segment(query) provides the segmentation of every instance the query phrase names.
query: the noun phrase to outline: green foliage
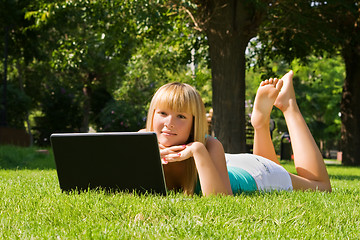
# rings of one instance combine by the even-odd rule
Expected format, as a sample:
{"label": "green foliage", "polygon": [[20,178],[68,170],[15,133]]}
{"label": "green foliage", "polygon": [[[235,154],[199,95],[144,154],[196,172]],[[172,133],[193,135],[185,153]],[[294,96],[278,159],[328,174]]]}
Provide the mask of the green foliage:
{"label": "green foliage", "polygon": [[190,79],[187,83],[196,87],[200,94],[207,110],[208,112],[212,106],[212,88],[211,81],[212,77],[211,74],[211,70],[202,64],[200,63],[197,70],[195,74],[195,77]]}
{"label": "green foliage", "polygon": [[[9,61],[9,81],[14,83],[21,73],[24,90],[32,99],[32,110],[37,113],[42,110],[41,116],[36,118],[34,135],[40,145],[54,131],[73,131],[86,130],[86,118],[96,130],[126,130],[138,128],[139,124],[143,127],[145,111],[154,92],[160,85],[170,81],[181,81],[195,85],[203,93],[207,107],[211,108],[211,92],[209,71],[206,67],[208,60],[206,38],[201,34],[195,34],[188,23],[189,17],[183,6],[163,1],[150,2],[146,0],[137,1],[131,0],[112,1],[100,0],[92,0],[70,1],[61,0],[57,1],[23,1],[1,9],[12,9],[11,14],[2,16],[8,20],[15,16],[19,23],[10,34],[11,46],[10,57],[16,61]],[[66,99],[61,93],[62,89],[72,94],[74,99]],[[118,115],[114,120],[113,109],[117,112],[130,111],[123,116]],[[70,114],[61,114],[62,109],[69,104]],[[194,65],[194,72],[188,71],[190,62]],[[21,72],[17,70],[16,63],[20,64]],[[20,49],[19,54],[15,54],[14,49]],[[128,121],[123,121],[124,116],[129,116]],[[20,34],[13,34],[15,30]],[[115,104],[112,100],[119,101]]]}
{"label": "green foliage", "polygon": [[335,19],[329,19],[327,15],[340,19],[343,14],[337,15],[332,15],[332,12],[345,1],[315,1],[302,1],[294,0],[292,1],[283,1],[272,4],[267,8],[268,13],[266,18],[260,28],[259,37],[261,43],[258,60],[261,65],[265,65],[269,59],[275,59],[280,56],[287,62],[290,63],[297,58],[307,63],[307,57],[314,54],[322,56],[326,52],[336,53],[336,46],[333,41],[335,40],[333,31],[338,31],[340,26],[334,27],[333,23]]}
{"label": "green foliage", "polygon": [[102,111],[100,117],[100,124],[97,130],[102,131],[121,131],[125,132],[132,131],[137,131],[145,127],[146,111],[144,105],[132,105],[128,102],[120,100],[118,101],[110,101],[105,107]]}
{"label": "green foliage", "polygon": [[[19,1],[15,0],[2,0],[0,3],[0,35],[2,39],[6,39],[5,38],[6,31],[8,35],[7,50],[8,56],[10,61],[13,59],[19,59],[23,58],[27,64],[32,60],[34,56],[39,56],[37,41],[37,33],[28,28],[34,23],[31,19],[25,19],[25,14],[30,7],[31,9],[32,1],[28,0],[23,0]],[[1,41],[0,46],[0,51],[2,58],[4,55],[5,45],[5,41]]]}
{"label": "green foliage", "polygon": [[[247,98],[250,103],[254,98],[258,86],[261,80],[273,77],[280,77],[292,68],[294,72],[294,85],[298,103],[304,117],[315,139],[319,144],[321,143],[324,151],[332,149],[339,149],[341,123],[340,114],[340,106],[342,87],[345,76],[345,67],[343,62],[340,57],[326,58],[312,56],[307,59],[308,64],[304,65],[297,61],[293,61],[290,66],[283,61],[275,61],[266,67],[259,68],[255,68],[247,74]],[[277,152],[280,152],[280,143],[282,134],[288,131],[282,113],[275,107],[272,113],[272,117],[275,121],[277,129],[274,133],[274,141]]]}
{"label": "green foliage", "polygon": [[[112,92],[121,82],[127,62],[131,55],[135,46],[139,43],[136,34],[137,29],[136,18],[142,15],[141,9],[136,10],[142,2],[126,1],[118,1],[112,2],[100,0],[96,1],[59,1],[39,4],[37,10],[27,12],[26,18],[30,19],[34,18],[36,23],[33,27],[41,32],[42,37],[40,45],[45,47],[42,52],[48,57],[49,66],[44,73],[49,78],[43,78],[43,83],[40,88],[54,84],[73,93],[78,103],[76,118],[76,122],[83,118],[81,129],[87,130],[88,118],[95,127],[101,128],[100,117],[102,109],[111,98]],[[47,133],[55,129],[78,129],[78,125],[70,122],[67,124],[74,127],[44,125],[40,127],[49,127]],[[54,105],[65,100],[50,98],[50,100],[58,101]],[[48,111],[43,113],[47,115]]]}
{"label": "green foliage", "polygon": [[[134,110],[133,114],[138,115],[137,119],[145,118],[147,109],[153,94],[158,87],[168,82],[186,82],[196,87],[201,93],[207,106],[211,107],[211,82],[210,71],[206,68],[207,50],[206,46],[201,45],[200,42],[205,41],[202,35],[196,36],[187,28],[182,15],[176,15],[174,19],[170,19],[166,24],[167,27],[162,35],[157,35],[155,40],[144,38],[142,44],[132,56],[129,61],[125,70],[125,75],[118,89],[114,91],[114,96],[115,100],[128,103]],[[190,64],[193,64],[193,72],[190,71]]]}
{"label": "green foliage", "polygon": [[90,113],[91,121],[95,126],[99,128],[101,125],[100,116],[103,110],[108,103],[113,100],[113,96],[112,95],[108,90],[103,87],[98,87],[94,89],[93,89],[91,93],[91,97],[90,101],[91,111]]}
{"label": "green foliage", "polygon": [[[323,1],[296,1],[282,1],[269,5],[267,19],[260,28],[258,51],[257,63],[263,66],[268,65],[270,61],[280,57],[290,64],[295,59],[299,59],[304,63],[309,63],[310,58],[307,56],[314,55],[320,57],[324,57],[330,54],[335,57],[340,53],[346,66],[346,77],[344,83],[342,104],[341,107],[342,119],[341,140],[342,141],[341,148],[344,154],[344,162],[350,165],[359,164],[356,152],[360,134],[354,132],[359,124],[359,110],[357,102],[359,94],[356,87],[359,82],[358,65],[355,64],[359,62],[359,52],[353,50],[359,48],[359,1],[345,1],[341,0]],[[332,102],[325,107],[322,103],[321,107],[316,105],[309,95],[303,95],[310,103],[309,107],[304,105],[303,108],[313,112],[319,109],[326,110],[326,118],[332,118],[335,123],[330,127],[317,117],[311,124],[314,131],[324,131],[323,137],[330,137],[326,147],[339,145],[338,141],[340,137],[337,131],[339,130],[339,119],[330,108],[337,109],[338,104]],[[329,144],[333,140],[334,144]],[[320,92],[315,95],[321,95]],[[336,136],[335,140],[332,136]]]}
{"label": "green foliage", "polygon": [[81,127],[82,119],[82,113],[79,98],[75,95],[75,91],[70,90],[60,86],[49,86],[44,93],[41,108],[43,115],[35,118],[36,128],[35,127],[36,132],[35,136],[36,140],[36,144],[41,145],[50,143],[50,136],[52,133],[71,132],[79,132]]}
{"label": "green foliage", "polygon": [[[80,75],[80,79],[82,74],[96,73],[96,75],[102,75],[103,72],[112,77],[116,76],[123,68],[124,63],[129,57],[134,44],[136,43],[134,37],[134,25],[128,15],[130,10],[128,5],[119,2],[99,1],[81,1],[71,2],[67,1],[60,3],[55,3],[49,12],[48,24],[57,29],[56,32],[51,34],[61,36],[56,41],[52,54],[53,61],[52,62],[55,70],[69,72]],[[98,80],[104,80],[104,76],[98,76]],[[117,68],[113,68],[115,64],[119,64]]]}
{"label": "green foliage", "polygon": [[[206,40],[191,35],[192,30],[186,25],[185,14],[166,2],[160,1],[155,2],[126,0],[109,2],[104,0],[58,1],[45,3],[39,2],[33,4],[38,7],[30,10],[25,15],[26,19],[33,19],[35,23],[31,28],[40,31],[42,38],[40,42],[44,55],[48,57],[49,67],[44,74],[50,78],[44,78],[43,82],[51,85],[55,82],[64,88],[71,89],[81,102],[82,112],[84,119],[89,115],[91,123],[97,130],[104,129],[123,130],[123,126],[116,127],[124,116],[113,119],[112,108],[121,109],[131,109],[127,116],[138,116],[126,124],[131,130],[138,126],[138,120],[144,118],[144,110],[156,88],[169,80],[169,76],[182,72],[191,57],[190,50],[195,47],[198,56],[203,58],[204,50],[200,54],[201,43]],[[112,99],[119,101],[119,103],[107,102]],[[86,106],[87,102],[91,102],[91,107]],[[82,98],[83,89],[87,89]],[[101,109],[107,104],[106,110]]]}
{"label": "green foliage", "polygon": [[[10,35],[10,43],[9,82],[16,83],[19,74],[15,65],[19,62],[23,70],[24,90],[31,99],[33,111],[43,110],[42,117],[37,120],[38,139],[45,139],[52,131],[78,131],[84,117],[85,103],[90,103],[88,115],[92,126],[98,130],[136,130],[143,127],[147,108],[154,91],[163,84],[172,81],[185,82],[195,86],[200,92],[209,111],[212,100],[211,71],[208,67],[209,60],[207,39],[202,32],[195,32],[191,23],[191,17],[186,9],[191,10],[194,15],[202,7],[188,1],[176,4],[167,1],[127,0],[116,1],[96,0],[60,1],[35,1],[5,2],[1,4],[10,4],[11,13],[2,9],[1,18],[10,19],[17,23]],[[324,65],[314,63],[314,58],[307,58],[311,70],[300,67],[298,62],[293,63],[296,74],[301,80],[301,85],[297,86],[302,110],[316,139],[327,142],[327,147],[331,147],[331,141],[336,147],[340,122],[338,114],[339,90],[343,65],[337,59],[330,63],[326,60]],[[296,28],[285,28],[279,23],[290,23],[301,27],[310,26],[312,18],[318,20],[319,16],[313,17],[309,11],[318,12],[319,8],[311,8],[308,2],[284,2],[269,6],[269,17],[280,16],[265,24],[260,38],[269,51],[256,56],[254,64],[264,61],[286,49],[290,51],[287,60],[296,55],[305,52],[307,44],[313,40],[304,38],[306,32],[301,32],[298,38],[294,37]],[[285,73],[290,66],[279,61],[247,73],[246,81],[247,117],[251,114],[251,107],[260,79]],[[56,86],[72,93],[73,99],[63,99],[63,95],[57,93],[53,95],[45,86]],[[286,131],[283,121],[275,111],[273,115],[281,132]],[[264,40],[264,36],[275,36],[278,32],[280,37],[271,42]],[[61,109],[67,109],[69,103],[70,114],[61,113]],[[277,44],[284,42],[281,46],[273,49],[271,43]],[[304,45],[296,49],[291,46],[296,43]],[[24,118],[10,117],[21,123]],[[259,43],[253,42],[253,48],[259,47]],[[300,11],[306,11],[302,20]],[[294,12],[296,4],[300,4],[298,10]],[[292,16],[286,13],[294,10]],[[311,76],[311,81],[304,81]],[[330,79],[337,79],[332,84]],[[83,89],[89,90],[85,95]],[[318,40],[314,46],[320,45]],[[334,91],[335,97],[330,97]]]}
{"label": "green foliage", "polygon": [[[25,129],[24,122],[26,121],[27,115],[31,107],[32,102],[29,96],[12,84],[8,84],[7,87],[7,92],[6,97],[7,95],[6,108],[6,115],[8,126],[19,129]],[[0,111],[1,111],[5,108],[2,101],[1,100],[0,107]],[[0,92],[3,93],[3,88],[4,87],[0,86]]]}
{"label": "green foliage", "polygon": [[325,141],[325,147],[328,149],[335,148],[339,149],[340,139],[341,120],[340,117],[340,107],[342,88],[345,77],[345,68],[340,58],[339,57],[330,59],[319,58],[312,62],[309,67],[300,66],[294,68],[302,85],[299,84],[297,90],[299,106],[304,113],[305,111],[304,117],[313,133],[319,141]]}
{"label": "green foliage", "polygon": [[[37,44],[37,34],[32,30],[27,31],[28,27],[32,25],[32,21],[24,18],[26,10],[32,2],[27,0],[21,1],[7,1],[0,1],[0,36],[4,40],[0,42],[0,55],[3,57],[1,63],[5,64],[0,66],[1,76],[0,88],[2,89],[8,85],[7,90],[8,94],[0,94],[0,99],[1,103],[5,102],[5,106],[0,106],[7,114],[6,120],[8,125],[17,128],[24,128],[24,123],[27,114],[34,102],[30,94],[26,94],[22,87],[14,87],[20,85],[22,78],[21,73],[18,73],[19,69],[30,62],[34,57],[39,55]],[[6,80],[7,85],[4,84]]]}

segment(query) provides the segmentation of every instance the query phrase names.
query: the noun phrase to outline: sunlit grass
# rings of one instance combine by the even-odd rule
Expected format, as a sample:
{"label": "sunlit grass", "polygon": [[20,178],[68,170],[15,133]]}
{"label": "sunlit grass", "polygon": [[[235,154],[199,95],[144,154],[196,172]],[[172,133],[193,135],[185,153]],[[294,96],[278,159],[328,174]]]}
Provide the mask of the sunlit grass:
{"label": "sunlit grass", "polygon": [[[23,149],[15,148],[9,150],[17,152],[4,154],[10,149],[0,148],[0,163],[3,164],[5,154],[8,162],[10,159],[15,165],[9,164],[0,171],[0,239],[140,239],[209,239],[279,239],[360,239],[360,217],[360,168],[336,166],[328,166],[333,188],[333,193],[309,192],[288,192],[258,193],[233,197],[187,197],[181,194],[171,194],[165,197],[151,195],[143,196],[122,193],[112,194],[92,191],[79,194],[73,193],[67,194],[60,191],[51,155],[42,155],[32,148]],[[285,163],[285,167],[291,171],[294,170],[292,163]],[[10,154],[16,158],[27,158],[27,161],[11,160]],[[41,161],[46,167],[37,167]]]}

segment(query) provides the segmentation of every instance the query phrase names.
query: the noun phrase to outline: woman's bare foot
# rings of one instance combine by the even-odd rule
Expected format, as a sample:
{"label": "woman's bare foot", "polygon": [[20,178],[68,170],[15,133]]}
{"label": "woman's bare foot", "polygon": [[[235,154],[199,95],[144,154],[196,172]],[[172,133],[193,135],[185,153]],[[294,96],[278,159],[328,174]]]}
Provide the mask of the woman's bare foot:
{"label": "woman's bare foot", "polygon": [[270,119],[270,114],[274,103],[278,96],[283,84],[283,80],[273,79],[271,79],[261,82],[256,95],[252,114],[251,119],[252,126],[255,128],[268,127]]}
{"label": "woman's bare foot", "polygon": [[294,88],[293,85],[293,76],[294,74],[292,70],[291,70],[280,79],[283,80],[283,86],[279,94],[274,103],[275,106],[283,112],[285,112],[289,107],[290,106],[297,106]]}

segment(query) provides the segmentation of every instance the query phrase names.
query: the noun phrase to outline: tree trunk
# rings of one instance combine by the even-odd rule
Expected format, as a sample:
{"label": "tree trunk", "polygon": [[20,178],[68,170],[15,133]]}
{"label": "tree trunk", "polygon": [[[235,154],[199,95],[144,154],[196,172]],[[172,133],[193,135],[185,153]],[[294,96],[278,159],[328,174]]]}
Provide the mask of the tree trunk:
{"label": "tree trunk", "polygon": [[[24,85],[23,87],[24,83],[23,70],[21,66],[21,62],[20,64],[19,61],[20,60],[16,61],[16,66],[18,71],[19,77],[19,87],[21,91],[25,94]],[[31,131],[30,114],[28,109],[26,112],[27,134],[28,132],[30,139],[30,146],[33,146],[33,136]]]}
{"label": "tree trunk", "polygon": [[3,83],[2,101],[2,105],[3,105],[0,109],[0,126],[7,126],[7,81],[7,70],[8,50],[8,43],[9,27],[5,25],[4,30],[4,75]]}
{"label": "tree trunk", "polygon": [[81,132],[89,132],[90,118],[91,107],[92,89],[92,82],[94,82],[95,81],[97,77],[96,73],[91,73],[88,73],[88,75],[84,82],[83,93],[83,106],[82,104],[83,110],[83,120],[82,125],[80,129]]}
{"label": "tree trunk", "polygon": [[212,77],[213,101],[212,101],[214,113],[213,118],[213,124],[216,136],[222,143],[226,152],[235,153],[246,152],[245,117],[245,72],[246,68],[245,61],[245,50],[250,39],[256,35],[258,27],[260,24],[264,13],[250,2],[238,1],[219,0],[217,1],[206,1],[205,12],[202,17],[209,43]]}
{"label": "tree trunk", "polygon": [[91,92],[91,88],[90,86],[86,86],[84,87],[83,88],[84,99],[83,104],[83,120],[82,125],[80,131],[81,132],[87,133],[89,131],[90,115],[90,102]]}
{"label": "tree trunk", "polygon": [[346,76],[343,89],[341,105],[341,120],[342,118],[341,137],[342,161],[344,165],[360,166],[360,104],[359,106],[360,100],[360,42],[356,42],[356,44],[351,44],[343,50],[343,55],[346,68]]}
{"label": "tree trunk", "polygon": [[210,50],[212,77],[213,100],[212,101],[214,113],[213,118],[213,123],[215,134],[219,140],[223,143],[226,152],[233,153],[246,152],[245,117],[245,50],[247,42],[245,43],[233,38],[223,38],[216,35],[208,34]]}

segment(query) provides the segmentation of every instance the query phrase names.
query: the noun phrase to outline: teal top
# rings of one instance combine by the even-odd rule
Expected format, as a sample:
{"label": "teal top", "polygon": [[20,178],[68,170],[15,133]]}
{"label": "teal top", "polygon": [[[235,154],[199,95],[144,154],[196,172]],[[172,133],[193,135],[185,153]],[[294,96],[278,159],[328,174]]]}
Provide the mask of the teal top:
{"label": "teal top", "polygon": [[[234,195],[240,194],[244,192],[245,193],[247,193],[257,191],[257,186],[255,181],[253,177],[246,171],[242,169],[237,167],[227,166],[229,178],[231,186],[232,191]],[[201,190],[200,182],[198,181],[195,189],[195,193],[200,194]]]}
{"label": "teal top", "polygon": [[256,183],[254,179],[248,172],[243,169],[237,167],[227,166],[228,170],[229,178],[231,186],[232,191],[234,195],[236,194],[240,194],[243,192],[250,192],[257,191],[257,187]]}
{"label": "teal top", "polygon": [[[247,193],[257,191],[257,185],[254,179],[248,172],[243,169],[236,167],[231,166],[227,166],[229,178],[231,186],[232,191],[234,195],[243,193],[243,192]],[[195,189],[195,193],[198,194],[202,191],[201,190],[200,182],[198,179]],[[207,139],[211,135],[206,134],[205,138]]]}

